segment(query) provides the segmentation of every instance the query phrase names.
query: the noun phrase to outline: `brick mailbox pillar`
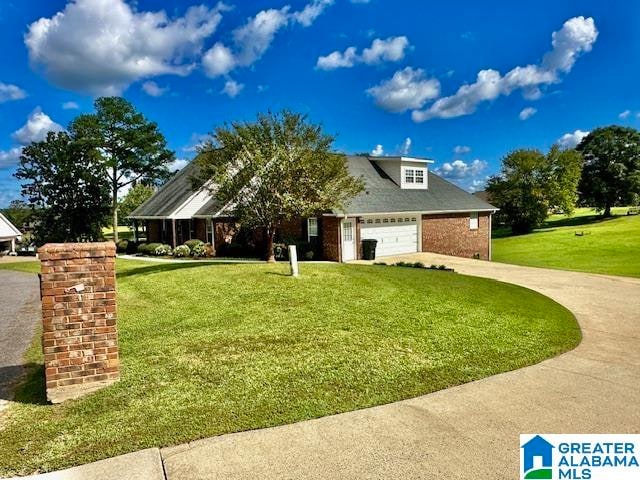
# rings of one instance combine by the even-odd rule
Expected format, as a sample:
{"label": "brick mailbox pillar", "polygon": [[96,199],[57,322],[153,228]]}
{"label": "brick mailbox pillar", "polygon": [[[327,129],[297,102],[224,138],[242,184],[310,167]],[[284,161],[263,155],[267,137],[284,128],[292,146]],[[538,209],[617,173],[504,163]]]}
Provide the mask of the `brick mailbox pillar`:
{"label": "brick mailbox pillar", "polygon": [[74,243],[46,244],[38,250],[41,263],[41,293],[43,316],[43,343],[47,398],[54,404],[89,393],[119,380],[119,360],[116,317],[115,244],[111,242],[99,243]]}

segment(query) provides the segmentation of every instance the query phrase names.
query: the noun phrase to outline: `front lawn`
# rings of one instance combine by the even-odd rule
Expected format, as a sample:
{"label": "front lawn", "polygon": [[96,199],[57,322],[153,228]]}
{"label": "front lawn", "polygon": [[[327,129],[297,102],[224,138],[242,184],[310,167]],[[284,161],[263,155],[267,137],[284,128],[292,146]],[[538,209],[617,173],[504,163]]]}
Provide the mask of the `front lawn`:
{"label": "front lawn", "polygon": [[118,291],[122,381],[89,397],[55,406],[44,404],[40,368],[18,392],[18,401],[0,426],[0,474],[8,475],[53,470],[150,447],[173,445],[209,436],[288,423],[401,400],[529,365],[573,348],[580,341],[580,332],[572,313],[546,297],[518,286],[446,272],[395,267],[330,264],[301,264],[301,278],[290,278],[287,265],[241,265],[153,264],[118,259]]}
{"label": "front lawn", "polygon": [[582,208],[577,210],[574,216],[570,217],[555,215],[549,218],[544,227],[526,235],[506,236],[500,231],[494,238],[492,259],[497,262],[531,266],[563,269],[604,274],[640,277],[640,215],[626,216],[627,208],[613,208],[614,217],[606,219],[597,216],[593,209]]}

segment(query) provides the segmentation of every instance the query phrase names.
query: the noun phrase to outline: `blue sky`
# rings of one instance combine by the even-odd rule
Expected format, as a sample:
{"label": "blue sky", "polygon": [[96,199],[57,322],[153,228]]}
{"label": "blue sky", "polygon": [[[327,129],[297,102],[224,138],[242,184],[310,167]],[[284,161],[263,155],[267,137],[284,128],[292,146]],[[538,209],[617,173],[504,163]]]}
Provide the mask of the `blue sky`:
{"label": "blue sky", "polygon": [[547,149],[557,140],[568,146],[594,127],[616,123],[640,128],[640,98],[637,93],[640,74],[640,3],[624,1],[448,2],[317,0],[244,2],[125,0],[3,0],[0,4],[0,43],[4,50],[0,67],[0,207],[19,195],[19,183],[12,177],[22,145],[43,136],[47,130],[64,128],[78,113],[91,111],[95,96],[121,93],[151,119],[157,122],[180,161],[177,166],[194,156],[194,144],[223,121],[253,119],[257,112],[285,108],[303,112],[337,136],[336,147],[345,152],[405,153],[435,159],[434,167],[443,175],[469,189],[480,189],[487,176],[497,171],[502,155],[520,146]]}

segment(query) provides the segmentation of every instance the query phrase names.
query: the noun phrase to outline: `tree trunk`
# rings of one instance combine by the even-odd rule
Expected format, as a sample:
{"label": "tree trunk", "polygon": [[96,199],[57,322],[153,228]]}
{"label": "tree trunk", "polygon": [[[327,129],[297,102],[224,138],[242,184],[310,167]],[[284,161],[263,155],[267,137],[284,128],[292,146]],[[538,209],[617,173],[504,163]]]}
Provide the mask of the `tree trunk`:
{"label": "tree trunk", "polygon": [[604,210],[603,217],[610,217],[611,215],[611,205],[608,204],[610,203],[607,203]]}
{"label": "tree trunk", "polygon": [[275,228],[273,227],[268,227],[266,230],[267,241],[266,248],[266,261],[269,263],[274,263],[276,262],[274,250],[274,246]]}
{"label": "tree trunk", "polygon": [[117,181],[117,171],[115,167],[113,169],[113,173],[112,196],[112,224],[114,236],[114,241],[117,245],[119,239],[118,234],[118,200],[117,196],[118,192]]}

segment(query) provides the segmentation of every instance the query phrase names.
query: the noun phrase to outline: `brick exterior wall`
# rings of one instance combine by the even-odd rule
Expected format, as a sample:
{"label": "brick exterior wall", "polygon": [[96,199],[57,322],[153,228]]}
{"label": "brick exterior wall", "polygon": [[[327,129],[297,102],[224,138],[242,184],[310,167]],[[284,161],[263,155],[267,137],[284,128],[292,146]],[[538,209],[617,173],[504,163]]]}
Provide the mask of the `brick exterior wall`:
{"label": "brick exterior wall", "polygon": [[[119,378],[119,361],[116,311],[115,244],[111,242],[96,243],[46,244],[38,250],[41,263],[41,290],[43,325],[43,345],[47,398],[54,403],[77,397],[112,383]],[[84,290],[78,291],[72,287],[83,284]]]}
{"label": "brick exterior wall", "polygon": [[479,213],[478,230],[470,230],[469,226],[470,216],[468,212],[458,214],[422,215],[422,251],[462,257],[472,258],[477,252],[483,260],[489,260],[490,232],[490,215],[486,213]]}
{"label": "brick exterior wall", "polygon": [[320,225],[321,244],[323,259],[331,261],[340,261],[341,254],[340,233],[340,218],[332,217],[319,217]]}

